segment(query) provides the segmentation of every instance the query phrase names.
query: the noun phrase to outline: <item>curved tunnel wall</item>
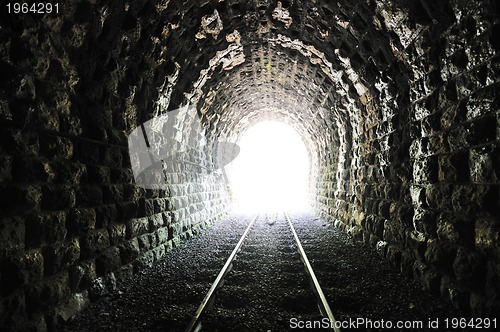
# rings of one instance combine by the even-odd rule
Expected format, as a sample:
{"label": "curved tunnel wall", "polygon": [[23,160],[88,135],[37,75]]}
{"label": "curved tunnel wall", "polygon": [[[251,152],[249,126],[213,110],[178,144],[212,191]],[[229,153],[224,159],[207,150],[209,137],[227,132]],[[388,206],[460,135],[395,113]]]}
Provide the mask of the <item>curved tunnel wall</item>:
{"label": "curved tunnel wall", "polygon": [[202,174],[179,169],[179,196],[170,198],[167,191],[142,189],[134,185],[127,147],[127,135],[141,123],[187,103],[195,106],[210,139],[235,142],[249,125],[265,118],[287,121],[305,138],[313,164],[311,197],[316,211],[339,227],[364,240],[400,270],[420,281],[427,289],[477,316],[498,312],[500,288],[499,154],[500,124],[498,95],[499,77],[499,8],[495,1],[371,1],[356,3],[349,1],[154,1],[114,2],[93,0],[61,5],[60,14],[43,16],[2,14],[1,45],[3,82],[0,115],[3,127],[0,143],[2,233],[1,243],[2,325],[15,327],[25,321],[39,329],[55,326],[57,318],[72,315],[88,300],[113,288],[119,281],[164,256],[167,251],[221,215],[229,201],[221,173]]}

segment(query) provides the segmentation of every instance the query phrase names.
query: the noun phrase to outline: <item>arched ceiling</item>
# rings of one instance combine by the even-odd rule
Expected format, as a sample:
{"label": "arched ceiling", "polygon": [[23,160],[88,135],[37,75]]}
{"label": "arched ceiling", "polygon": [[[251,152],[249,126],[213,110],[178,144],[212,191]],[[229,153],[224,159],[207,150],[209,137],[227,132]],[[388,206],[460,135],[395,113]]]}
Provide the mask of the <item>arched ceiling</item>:
{"label": "arched ceiling", "polygon": [[[388,32],[389,25],[398,26],[398,22],[386,11],[396,9],[396,3],[380,1],[262,1],[171,1],[164,4],[164,11],[160,11],[165,23],[162,32],[166,44],[159,60],[170,68],[170,75],[163,86],[164,104],[173,109],[186,102],[196,105],[210,132],[227,140],[236,141],[241,133],[255,122],[265,119],[276,119],[290,123],[305,138],[311,151],[322,151],[321,159],[330,154],[328,150],[334,148],[354,123],[358,122],[362,111],[374,98],[378,91],[373,88],[381,72],[397,59],[398,49],[404,47],[397,34]],[[397,18],[406,22],[410,19],[407,15]],[[414,32],[403,31],[404,37]]]}
{"label": "arched ceiling", "polygon": [[[100,132],[89,134],[103,137],[116,134],[116,129],[128,132],[157,114],[189,103],[196,106],[209,131],[232,140],[249,125],[264,118],[280,118],[294,126],[318,150],[328,149],[352,128],[360,124],[360,117],[381,98],[389,101],[395,90],[403,97],[407,91],[411,72],[405,49],[420,34],[425,33],[428,24],[434,24],[432,14],[447,12],[434,10],[427,0],[413,1],[398,0],[336,1],[305,0],[301,1],[251,0],[164,0],[108,1],[91,0],[65,5],[62,16],[43,17],[44,28],[37,33],[40,38],[46,34],[57,36],[52,43],[39,45],[37,52],[55,54],[66,74],[65,80],[77,97],[80,110],[90,107],[121,108],[124,116],[89,120],[82,116],[81,121]],[[48,67],[58,70],[55,61]],[[35,45],[35,40],[25,41]]]}

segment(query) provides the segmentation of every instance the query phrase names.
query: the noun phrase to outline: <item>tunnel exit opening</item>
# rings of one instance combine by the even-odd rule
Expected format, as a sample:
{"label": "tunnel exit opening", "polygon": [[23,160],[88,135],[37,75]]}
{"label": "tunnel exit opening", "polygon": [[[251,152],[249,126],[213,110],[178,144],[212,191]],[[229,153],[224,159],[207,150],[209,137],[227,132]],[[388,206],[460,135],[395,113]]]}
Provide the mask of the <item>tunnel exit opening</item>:
{"label": "tunnel exit opening", "polygon": [[229,184],[232,194],[234,210],[244,212],[274,212],[282,210],[293,211],[308,209],[309,170],[310,164],[307,148],[299,134],[290,126],[282,122],[272,121],[264,121],[256,124],[248,129],[242,136],[238,143],[241,149],[240,154],[227,168]]}

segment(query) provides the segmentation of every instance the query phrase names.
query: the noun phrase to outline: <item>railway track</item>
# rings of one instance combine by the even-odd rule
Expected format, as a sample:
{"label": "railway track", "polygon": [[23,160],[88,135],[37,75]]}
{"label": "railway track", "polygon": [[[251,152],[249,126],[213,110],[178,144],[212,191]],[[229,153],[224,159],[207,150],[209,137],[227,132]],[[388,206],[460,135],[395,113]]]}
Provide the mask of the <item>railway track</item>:
{"label": "railway track", "polygon": [[[340,331],[335,325],[335,319],[298,236],[288,215],[284,212],[274,215],[256,215],[249,223],[243,234],[231,253],[185,329],[185,332],[211,330],[260,330],[253,326],[240,325],[248,317],[253,322],[260,320],[265,331],[281,331],[291,328],[293,323],[301,331],[299,322],[324,322],[321,326],[325,331]],[[228,316],[237,316],[240,326],[231,326],[234,318]]]}

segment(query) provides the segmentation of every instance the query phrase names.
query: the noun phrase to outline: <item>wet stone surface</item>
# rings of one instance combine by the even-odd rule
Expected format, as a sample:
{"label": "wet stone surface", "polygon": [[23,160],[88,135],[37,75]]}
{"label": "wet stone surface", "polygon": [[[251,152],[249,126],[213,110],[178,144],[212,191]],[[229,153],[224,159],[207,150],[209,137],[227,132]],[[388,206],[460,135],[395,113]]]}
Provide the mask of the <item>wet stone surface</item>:
{"label": "wet stone surface", "polygon": [[[199,236],[175,249],[162,260],[126,281],[113,293],[96,301],[80,314],[62,327],[61,331],[183,331],[246,227],[251,220],[251,216],[235,215],[218,222]],[[324,221],[309,214],[295,214],[290,216],[296,230],[335,316],[338,321],[362,318],[378,321],[422,321],[425,327],[429,319],[441,319],[464,316],[449,304],[429,294],[415,281],[407,278],[392,268],[377,254]],[[207,331],[290,331],[290,320],[294,318],[305,321],[320,320],[313,294],[296,250],[294,241],[283,215],[274,220],[263,218],[257,220],[237,256],[223,286],[218,290],[216,303],[206,317],[203,325]]]}

